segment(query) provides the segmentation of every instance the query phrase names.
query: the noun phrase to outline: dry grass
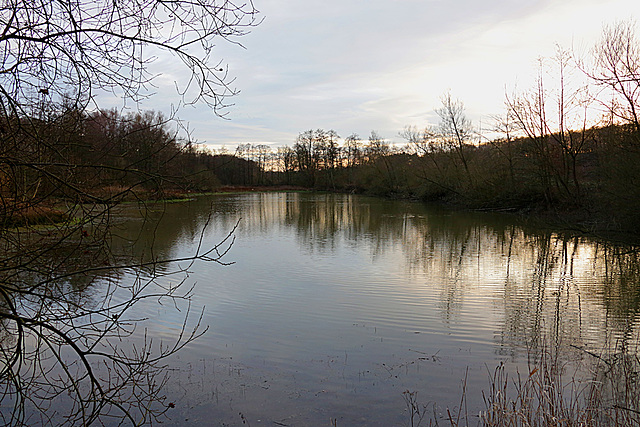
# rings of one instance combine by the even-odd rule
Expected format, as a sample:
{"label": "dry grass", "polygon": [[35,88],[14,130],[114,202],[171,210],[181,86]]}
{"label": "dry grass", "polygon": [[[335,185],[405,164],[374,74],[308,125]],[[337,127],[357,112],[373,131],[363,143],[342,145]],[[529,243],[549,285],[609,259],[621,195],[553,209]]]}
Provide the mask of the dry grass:
{"label": "dry grass", "polygon": [[[511,379],[502,363],[490,374],[490,388],[483,394],[485,408],[473,422],[467,416],[465,420],[450,420],[450,425],[476,425],[508,427],[532,426],[629,426],[640,425],[640,360],[635,352],[623,351],[606,358],[590,352],[585,352],[585,358],[578,362],[569,363],[561,361],[555,353],[544,350],[529,364],[529,371],[524,374],[518,373]],[[579,374],[585,370],[588,374]]]}
{"label": "dry grass", "polygon": [[33,205],[16,203],[7,208],[7,204],[0,205],[0,227],[16,227],[32,225],[47,224],[53,224],[68,220],[68,215],[61,210],[49,205]]}
{"label": "dry grass", "polygon": [[489,374],[489,389],[482,392],[485,408],[480,413],[470,414],[466,411],[467,389],[465,379],[458,409],[452,413],[448,408],[444,419],[437,417],[434,405],[433,415],[424,419],[427,407],[418,404],[415,392],[404,391],[403,396],[410,415],[408,425],[415,427],[422,425],[434,426],[449,425],[453,427],[472,426],[503,427],[617,427],[640,426],[640,362],[637,345],[622,345],[615,353],[605,356],[576,348],[583,354],[571,363],[560,359],[558,354],[545,349],[530,356],[527,372],[510,376],[505,363],[501,363]]}

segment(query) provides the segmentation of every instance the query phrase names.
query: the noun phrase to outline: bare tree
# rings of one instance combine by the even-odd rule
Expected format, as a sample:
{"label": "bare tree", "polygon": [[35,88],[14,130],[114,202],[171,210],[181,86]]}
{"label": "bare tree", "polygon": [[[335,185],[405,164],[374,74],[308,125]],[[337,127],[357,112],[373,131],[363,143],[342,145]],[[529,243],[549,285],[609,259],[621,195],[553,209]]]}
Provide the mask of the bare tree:
{"label": "bare tree", "polygon": [[406,126],[398,135],[407,141],[410,151],[420,156],[428,156],[441,151],[441,145],[437,138],[437,132],[430,127],[426,127],[423,129],[419,129],[415,126]]}
{"label": "bare tree", "polygon": [[381,178],[380,183],[385,190],[392,193],[397,193],[399,190],[399,174],[393,158],[394,152],[388,141],[382,137],[373,129],[368,137],[368,144],[364,147],[367,164],[373,167],[376,171],[379,178]]}
{"label": "bare tree", "polygon": [[591,133],[587,127],[588,121],[588,112],[593,100],[586,84],[577,86],[571,81],[576,68],[575,63],[570,53],[558,47],[555,59],[559,75],[559,80],[557,100],[557,129],[551,133],[554,142],[558,144],[561,150],[563,181],[566,185],[569,195],[577,201],[581,196],[582,190],[577,168],[578,158],[582,153],[590,139]]}
{"label": "bare tree", "polygon": [[277,170],[281,171],[285,174],[286,178],[286,184],[289,185],[291,184],[291,176],[295,169],[295,163],[296,153],[291,147],[287,146],[278,147],[277,152]]}
{"label": "bare tree", "polygon": [[360,163],[362,155],[362,143],[359,136],[354,133],[345,138],[343,153],[346,158],[346,167],[352,168],[356,166]]}
{"label": "bare tree", "polygon": [[297,137],[293,149],[295,151],[296,165],[297,170],[305,176],[306,184],[312,187],[316,185],[316,174],[318,166],[318,155],[317,148],[318,132],[324,132],[321,130],[316,131],[312,130],[308,130],[300,133]]}
{"label": "bare tree", "polygon": [[416,172],[419,178],[432,184],[437,188],[455,194],[459,194],[451,185],[448,181],[447,170],[447,163],[445,160],[445,148],[439,135],[438,130],[428,126],[421,130],[414,126],[407,126],[398,134],[407,141],[410,153],[416,154],[421,161],[417,164],[421,167]]}
{"label": "bare tree", "polygon": [[365,154],[368,162],[375,162],[376,160],[389,154],[390,150],[389,143],[382,138],[375,130],[372,130],[370,134],[368,139],[368,143],[365,147]]}
{"label": "bare tree", "polygon": [[340,148],[338,144],[340,137],[335,130],[331,129],[327,132],[327,137],[326,162],[327,166],[332,170],[337,167],[338,160],[340,156]]}
{"label": "bare tree", "polygon": [[[122,152],[120,164],[105,164],[99,154],[90,162],[74,154],[86,141],[88,113],[97,107],[101,94],[110,93],[134,102],[153,95],[157,81],[151,67],[155,57],[161,54],[173,55],[187,79],[176,83],[181,103],[204,102],[220,115],[227,97],[236,93],[226,67],[214,55],[214,45],[221,40],[233,43],[258,21],[254,5],[226,0],[169,1],[165,0],[8,0],[0,6],[0,423],[7,425],[119,423],[123,421],[137,425],[151,422],[168,409],[162,401],[162,388],[166,381],[162,361],[204,332],[197,318],[189,322],[188,305],[192,289],[181,285],[162,287],[158,281],[168,260],[147,250],[145,256],[136,258],[113,245],[112,206],[125,197],[136,197],[136,189],[163,181],[161,166],[149,162],[175,143],[171,136],[159,132],[153,140],[135,138],[162,128],[163,118],[135,116],[128,136],[135,159]],[[137,346],[126,339],[136,332],[136,305],[148,298],[186,303],[187,311],[184,327],[176,342],[159,346],[148,336]],[[200,260],[220,263],[234,237],[230,236],[212,249],[200,247],[185,262]],[[106,182],[100,179],[108,172],[138,177],[116,192],[105,191]],[[123,284],[116,273],[123,267],[138,272],[136,280]],[[89,304],[86,289],[99,285]],[[48,223],[46,228],[33,226],[35,221]],[[112,133],[113,141],[124,136]]]}
{"label": "bare tree", "polygon": [[461,101],[453,98],[450,92],[446,92],[441,98],[442,106],[435,111],[440,118],[440,123],[438,129],[439,135],[445,147],[456,155],[464,167],[466,177],[471,187],[473,187],[473,178],[469,166],[467,155],[470,146],[473,129],[471,122],[466,116],[464,105]]}
{"label": "bare tree", "polygon": [[637,37],[635,23],[631,21],[624,21],[604,28],[601,40],[597,43],[593,50],[594,65],[592,70],[588,70],[583,66],[589,76],[599,85],[609,90],[609,95],[613,95],[613,102],[608,106],[612,116],[632,125],[636,134],[640,136],[640,41]]}
{"label": "bare tree", "polygon": [[498,137],[490,139],[489,142],[507,161],[509,166],[509,180],[512,191],[515,186],[515,169],[514,162],[515,158],[514,154],[514,141],[518,135],[519,131],[513,112],[507,106],[506,110],[504,114],[500,115],[494,115],[491,117],[493,122],[492,131],[497,133]]}
{"label": "bare tree", "polygon": [[547,204],[553,201],[553,178],[549,139],[549,130],[547,118],[547,92],[544,84],[542,59],[540,61],[539,73],[536,80],[534,88],[524,93],[515,95],[506,99],[509,113],[516,122],[518,128],[530,141],[534,151],[532,156],[536,166],[537,177],[542,187]]}
{"label": "bare tree", "polygon": [[534,149],[533,157],[536,162],[538,176],[547,202],[551,204],[558,198],[554,196],[563,193],[575,203],[581,199],[581,184],[577,166],[579,157],[583,152],[591,136],[587,124],[592,98],[586,85],[572,81],[572,75],[575,68],[573,59],[568,52],[558,47],[556,55],[552,60],[557,84],[550,90],[546,85],[546,61],[540,58],[540,70],[533,90],[506,99],[508,114],[515,123],[520,132],[526,136]]}
{"label": "bare tree", "polygon": [[604,27],[600,39],[591,51],[591,63],[585,59],[579,63],[582,70],[599,89],[598,100],[606,113],[603,118],[605,128],[597,134],[597,148],[602,154],[598,156],[598,165],[601,178],[598,183],[603,198],[601,205],[606,207],[608,216],[615,216],[621,223],[636,224],[640,190],[638,166],[640,159],[640,40],[637,23],[632,20],[625,20]]}
{"label": "bare tree", "polygon": [[230,85],[231,80],[221,61],[212,60],[213,48],[219,39],[235,42],[235,38],[244,34],[247,28],[256,23],[256,12],[251,3],[236,3],[230,0],[214,1],[207,0],[181,1],[147,0],[138,1],[126,0],[106,1],[102,0],[40,1],[15,0],[4,2],[0,9],[2,60],[0,64],[2,106],[5,114],[21,112],[40,111],[44,102],[60,100],[70,93],[75,94],[75,100],[87,102],[103,91],[112,91],[127,99],[136,100],[152,94],[154,77],[148,69],[158,52],[170,53],[183,65],[190,78],[179,89],[187,102],[203,101],[215,108],[224,107],[223,98],[236,92]]}

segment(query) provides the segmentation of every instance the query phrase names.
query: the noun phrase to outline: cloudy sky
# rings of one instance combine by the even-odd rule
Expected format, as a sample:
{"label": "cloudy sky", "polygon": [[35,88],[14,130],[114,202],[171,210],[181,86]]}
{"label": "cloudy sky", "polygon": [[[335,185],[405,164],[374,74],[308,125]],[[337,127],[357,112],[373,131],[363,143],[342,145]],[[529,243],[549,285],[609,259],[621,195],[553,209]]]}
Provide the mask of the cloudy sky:
{"label": "cloudy sky", "polygon": [[[219,42],[216,53],[226,62],[240,94],[231,100],[235,105],[227,109],[227,120],[217,118],[204,106],[183,108],[178,115],[188,122],[194,138],[215,148],[225,147],[231,150],[240,143],[292,145],[300,132],[315,128],[335,129],[342,138],[355,133],[366,139],[372,129],[391,141],[400,141],[398,134],[405,125],[423,126],[438,123],[434,113],[445,90],[465,103],[467,114],[477,127],[490,116],[501,112],[505,93],[530,87],[538,70],[537,58],[553,56],[557,45],[586,55],[601,33],[603,25],[640,16],[640,2],[634,0],[254,0],[254,4],[264,17],[264,22],[240,40],[244,48]],[[171,98],[160,94],[153,99],[152,108],[171,103]],[[163,74],[160,82],[171,83],[171,72]]]}

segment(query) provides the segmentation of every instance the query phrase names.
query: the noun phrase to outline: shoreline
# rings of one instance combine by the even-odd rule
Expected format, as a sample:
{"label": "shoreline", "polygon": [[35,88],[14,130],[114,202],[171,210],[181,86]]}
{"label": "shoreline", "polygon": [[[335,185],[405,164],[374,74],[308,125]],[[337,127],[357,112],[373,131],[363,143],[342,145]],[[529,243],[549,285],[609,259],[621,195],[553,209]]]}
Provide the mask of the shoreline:
{"label": "shoreline", "polygon": [[[573,210],[551,210],[533,206],[521,208],[487,207],[479,208],[459,201],[427,200],[395,194],[391,195],[370,194],[365,192],[356,193],[337,190],[323,190],[291,185],[276,185],[272,186],[256,185],[225,185],[210,191],[201,192],[172,189],[160,194],[144,190],[140,191],[128,190],[119,192],[125,196],[118,200],[109,202],[109,198],[115,196],[110,191],[103,191],[107,197],[106,204],[124,204],[138,202],[154,202],[173,203],[188,202],[199,196],[268,192],[294,192],[352,194],[398,200],[405,200],[411,202],[444,207],[449,209],[491,214],[506,215],[520,223],[555,232],[561,235],[569,235],[573,237],[588,237],[629,246],[640,246],[640,235],[619,227],[613,227],[609,224],[603,224],[596,216],[589,217],[588,212]],[[5,215],[3,228],[20,227],[61,223],[71,218],[69,211],[61,208],[62,200],[45,201],[31,205],[23,202],[14,204],[12,213]]]}

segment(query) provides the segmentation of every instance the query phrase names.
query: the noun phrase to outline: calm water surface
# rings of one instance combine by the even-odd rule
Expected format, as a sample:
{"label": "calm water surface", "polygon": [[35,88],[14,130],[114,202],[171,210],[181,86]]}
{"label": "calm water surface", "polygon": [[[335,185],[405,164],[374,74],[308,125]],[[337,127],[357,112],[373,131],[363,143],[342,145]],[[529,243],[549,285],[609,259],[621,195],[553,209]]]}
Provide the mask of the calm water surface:
{"label": "calm water surface", "polygon": [[[236,224],[235,241],[225,259],[231,266],[202,262],[179,266],[188,270],[185,287],[195,283],[189,326],[203,309],[202,325],[210,327],[206,334],[170,360],[171,381],[165,392],[177,408],[170,410],[168,425],[241,425],[243,416],[251,425],[331,425],[332,418],[340,426],[369,425],[408,425],[409,419],[403,391],[417,392],[418,403],[432,407],[436,417],[458,410],[463,386],[466,390],[468,412],[478,414],[490,372],[503,360],[511,372],[526,371],[528,356],[544,347],[558,349],[565,359],[586,358],[584,350],[599,352],[613,351],[622,344],[636,343],[639,298],[638,262],[624,250],[584,238],[563,238],[551,232],[516,225],[514,218],[429,208],[421,204],[335,194],[267,193],[212,196],[167,206],[159,224],[142,224],[133,217],[121,224],[119,234],[145,250],[152,241],[156,257],[178,257],[192,255],[202,235],[203,248],[219,243]],[[170,342],[179,332],[185,314],[164,305],[146,303],[139,307],[150,336]],[[180,274],[161,278],[169,285],[185,278]]]}

